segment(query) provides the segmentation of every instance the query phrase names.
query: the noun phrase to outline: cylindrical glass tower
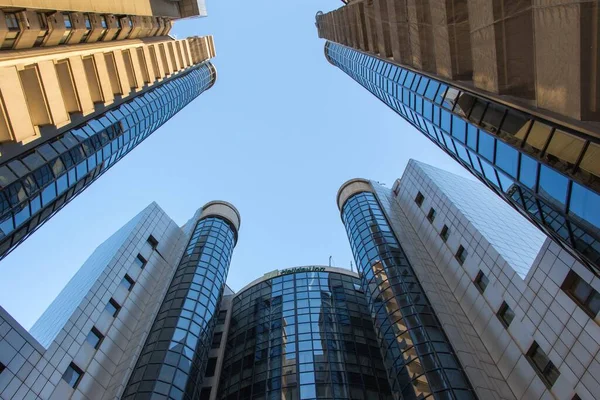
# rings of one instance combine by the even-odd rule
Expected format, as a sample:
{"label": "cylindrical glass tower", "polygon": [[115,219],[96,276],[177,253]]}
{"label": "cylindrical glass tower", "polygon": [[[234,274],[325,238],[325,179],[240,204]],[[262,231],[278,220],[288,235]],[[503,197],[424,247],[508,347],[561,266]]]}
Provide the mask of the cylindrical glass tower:
{"label": "cylindrical glass tower", "polygon": [[238,293],[233,300],[232,313],[218,395],[220,400],[263,399],[293,400],[302,399],[392,399],[383,363],[365,298],[357,275],[344,269],[311,266],[283,270],[252,283]]}
{"label": "cylindrical glass tower", "polygon": [[339,191],[337,200],[347,232],[371,313],[374,317],[374,323],[392,391],[398,399],[406,400],[427,398],[438,399],[477,399],[475,394],[443,329],[408,259],[385,217],[369,181],[355,179],[344,184]]}
{"label": "cylindrical glass tower", "polygon": [[172,399],[198,399],[210,348],[219,306],[240,224],[239,212],[229,203],[217,201],[208,203],[204,206],[157,315],[122,398],[131,399],[167,398]]}

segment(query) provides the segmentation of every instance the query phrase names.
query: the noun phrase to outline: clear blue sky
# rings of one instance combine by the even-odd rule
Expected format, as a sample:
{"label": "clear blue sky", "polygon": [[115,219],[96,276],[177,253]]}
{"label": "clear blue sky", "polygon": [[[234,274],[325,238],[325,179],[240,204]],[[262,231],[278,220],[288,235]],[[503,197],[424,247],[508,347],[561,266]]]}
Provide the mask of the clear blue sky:
{"label": "clear blue sky", "polygon": [[337,266],[349,267],[352,256],[335,202],[336,191],[349,178],[364,177],[391,185],[402,173],[410,157],[464,176],[468,173],[390,109],[325,59],[323,51],[324,41],[317,37],[314,19],[317,10],[327,11],[341,6],[340,0],[260,1],[207,0],[209,17],[176,22],[173,32],[179,38],[195,35],[214,34],[217,56],[213,61],[219,74],[215,86],[203,94],[135,149],[23,244],[0,264],[0,304],[28,329],[96,247],[152,201],[156,201],[177,223],[182,224],[207,201],[221,199],[232,202],[240,211],[242,218],[240,239],[234,253],[228,283],[235,291],[267,271],[293,266],[328,263],[330,254]]}

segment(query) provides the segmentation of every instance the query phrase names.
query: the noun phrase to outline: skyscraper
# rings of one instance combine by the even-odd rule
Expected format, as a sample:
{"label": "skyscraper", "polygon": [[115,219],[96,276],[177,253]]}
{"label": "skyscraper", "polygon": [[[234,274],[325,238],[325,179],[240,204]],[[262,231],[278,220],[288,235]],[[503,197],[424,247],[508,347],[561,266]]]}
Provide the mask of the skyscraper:
{"label": "skyscraper", "polygon": [[[251,399],[465,399],[594,399],[600,387],[594,368],[600,361],[600,280],[503,202],[479,184],[411,160],[402,178],[391,189],[357,178],[341,186],[338,202],[359,272],[313,264],[270,271],[234,293],[226,284],[232,251],[237,241],[241,218],[233,206],[224,202],[209,202],[180,228],[154,203],[99,246],[28,333],[0,307],[0,396],[3,400],[91,398],[236,400]],[[531,237],[529,248],[521,243]]]}
{"label": "skyscraper", "polygon": [[[209,60],[215,56],[214,42],[210,36],[177,40],[167,35],[173,19],[200,14],[204,3],[138,0],[121,4],[110,2],[47,2],[39,9],[23,8],[23,2],[0,3],[0,41],[3,23],[9,24],[0,57],[0,259],[7,254],[110,167],[215,82],[217,72]],[[9,45],[7,41],[9,36],[15,40]],[[35,40],[28,39],[33,32]]]}
{"label": "skyscraper", "polygon": [[600,11],[596,1],[567,1],[536,8],[533,1],[511,2],[500,0],[479,1],[471,0],[436,1],[392,0],[355,0],[332,12],[316,14],[319,36],[326,39],[325,50],[326,59],[361,84],[512,205],[586,264],[597,274],[600,269],[600,214],[596,205],[600,203],[600,128],[599,121],[600,87],[597,81],[599,52],[597,23]]}

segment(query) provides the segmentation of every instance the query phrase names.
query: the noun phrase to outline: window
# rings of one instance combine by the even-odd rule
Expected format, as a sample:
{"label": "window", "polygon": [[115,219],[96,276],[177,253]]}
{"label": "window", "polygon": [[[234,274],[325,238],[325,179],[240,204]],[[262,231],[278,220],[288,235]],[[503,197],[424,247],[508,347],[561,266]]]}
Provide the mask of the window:
{"label": "window", "polygon": [[215,349],[220,347],[222,336],[223,335],[222,332],[218,332],[213,335],[212,344],[211,348]]}
{"label": "window", "polygon": [[126,274],[122,280],[120,284],[124,287],[129,291],[132,289],[135,283],[133,279],[127,274]]}
{"label": "window", "polygon": [[205,377],[210,377],[214,376],[216,367],[216,363],[217,359],[216,357],[212,358],[209,358],[208,361],[206,370]]}
{"label": "window", "polygon": [[152,249],[156,249],[157,245],[158,247],[158,242],[151,234],[146,241],[151,245]]}
{"label": "window", "polygon": [[527,358],[534,368],[539,376],[549,389],[551,388],[560,374],[558,370],[535,341],[534,341],[531,347],[527,353]]}
{"label": "window", "polygon": [[434,208],[431,208],[429,211],[428,216],[427,214],[427,219],[432,223],[434,222],[436,214],[436,212]]}
{"label": "window", "polygon": [[571,400],[582,400],[578,394],[575,394],[572,398]]}
{"label": "window", "polygon": [[72,388],[77,388],[78,385],[83,375],[83,371],[72,362],[67,368],[61,379],[65,380]]}
{"label": "window", "polygon": [[18,21],[17,17],[15,13],[5,13],[5,19],[7,27],[9,31],[18,31],[19,29]]}
{"label": "window", "polygon": [[227,311],[223,310],[224,311],[219,311],[217,322],[217,325],[221,325],[225,323],[227,314]]}
{"label": "window", "polygon": [[498,317],[500,321],[504,326],[507,329],[510,325],[515,316],[514,311],[510,308],[506,302],[503,302],[497,314]]}
{"label": "window", "polygon": [[575,272],[570,270],[561,287],[563,291],[577,303],[591,318],[595,318],[600,311],[600,294],[578,276]]}
{"label": "window", "polygon": [[115,300],[111,298],[105,308],[105,310],[109,312],[113,317],[116,317],[121,307]]}
{"label": "window", "polygon": [[211,391],[211,387],[206,387],[201,389],[199,400],[209,400],[210,398]]}
{"label": "window", "polygon": [[468,253],[467,252],[465,248],[461,245],[460,245],[455,255],[455,257],[461,266],[462,265],[463,265],[466,259]]}
{"label": "window", "polygon": [[6,367],[5,366],[4,364],[0,363],[0,374],[4,371]]}
{"label": "window", "polygon": [[147,262],[143,256],[140,255],[142,254],[138,254],[135,260],[134,259],[134,263],[140,267],[142,269],[144,268]]}
{"label": "window", "polygon": [[482,271],[480,270],[476,277],[474,282],[479,292],[483,294],[485,290],[489,283],[488,279]]}
{"label": "window", "polygon": [[70,15],[66,14],[63,14],[64,21],[66,29],[70,29],[72,28],[72,24],[71,20]]}
{"label": "window", "polygon": [[86,341],[90,344],[91,344],[94,349],[98,349],[104,337],[96,327],[92,327],[91,331],[87,334]]}
{"label": "window", "polygon": [[415,202],[420,208],[424,200],[424,197],[422,193],[420,192],[418,192],[415,198]]}
{"label": "window", "polygon": [[449,236],[449,229],[447,225],[444,225],[440,233],[440,236],[445,243],[448,240]]}

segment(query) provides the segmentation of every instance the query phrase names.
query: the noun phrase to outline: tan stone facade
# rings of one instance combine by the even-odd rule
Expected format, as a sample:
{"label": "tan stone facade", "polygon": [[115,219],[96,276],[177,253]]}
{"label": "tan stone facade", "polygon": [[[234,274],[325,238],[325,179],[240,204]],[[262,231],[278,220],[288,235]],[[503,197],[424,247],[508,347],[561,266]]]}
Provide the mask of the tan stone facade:
{"label": "tan stone facade", "polygon": [[501,0],[357,0],[333,11],[317,17],[319,37],[392,60],[397,63],[472,89],[480,94],[496,96],[550,118],[565,118],[575,121],[600,121],[600,3],[596,0],[527,0],[523,1]]}
{"label": "tan stone facade", "polygon": [[33,49],[26,51],[14,51],[0,52],[0,143],[11,142],[28,143],[40,137],[40,127],[49,125],[60,128],[71,123],[71,115],[76,114],[84,117],[95,112],[97,107],[103,108],[111,105],[117,99],[124,99],[152,86],[164,79],[178,74],[199,63],[214,57],[215,51],[212,37],[195,37],[182,40],[174,40],[166,35],[156,38],[127,40],[116,42],[62,46],[49,49]]}

